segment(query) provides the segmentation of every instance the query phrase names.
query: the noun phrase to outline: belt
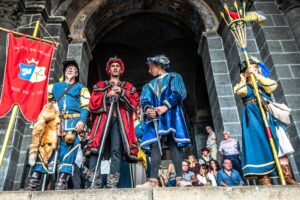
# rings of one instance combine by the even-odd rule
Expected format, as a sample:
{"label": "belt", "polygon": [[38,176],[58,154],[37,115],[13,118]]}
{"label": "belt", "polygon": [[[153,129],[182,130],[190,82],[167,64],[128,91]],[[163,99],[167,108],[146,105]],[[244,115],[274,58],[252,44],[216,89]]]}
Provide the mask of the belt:
{"label": "belt", "polygon": [[244,103],[245,105],[257,102],[257,99],[255,98],[247,101],[244,101]]}
{"label": "belt", "polygon": [[63,117],[64,119],[68,119],[80,117],[80,113],[76,113],[74,114],[64,114]]}

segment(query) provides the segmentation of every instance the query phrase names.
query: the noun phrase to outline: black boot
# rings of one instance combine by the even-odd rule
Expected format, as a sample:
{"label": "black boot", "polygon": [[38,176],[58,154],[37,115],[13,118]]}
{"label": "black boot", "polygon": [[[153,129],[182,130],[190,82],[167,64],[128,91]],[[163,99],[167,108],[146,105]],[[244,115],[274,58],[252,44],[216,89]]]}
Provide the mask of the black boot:
{"label": "black boot", "polygon": [[38,190],[39,184],[40,184],[41,174],[42,176],[41,172],[33,172],[30,178],[29,178],[27,187],[24,188],[24,190],[30,191],[34,191]]}
{"label": "black boot", "polygon": [[117,188],[117,185],[119,181],[120,177],[120,173],[118,172],[114,174],[109,174],[107,178],[107,181],[106,188]]}
{"label": "black boot", "polygon": [[63,190],[67,189],[67,183],[70,176],[68,175],[70,174],[64,173],[60,173],[57,181],[56,182],[55,186],[55,190]]}

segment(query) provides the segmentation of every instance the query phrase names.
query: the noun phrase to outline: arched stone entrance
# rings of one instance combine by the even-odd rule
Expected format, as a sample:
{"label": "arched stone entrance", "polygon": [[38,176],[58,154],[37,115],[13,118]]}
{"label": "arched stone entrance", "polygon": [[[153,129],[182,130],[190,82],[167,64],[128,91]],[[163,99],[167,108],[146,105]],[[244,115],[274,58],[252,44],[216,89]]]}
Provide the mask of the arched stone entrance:
{"label": "arched stone entrance", "polygon": [[[165,54],[171,59],[172,65],[172,71],[176,71],[182,75],[188,91],[188,97],[184,104],[185,111],[188,125],[193,142],[193,148],[190,149],[189,153],[199,154],[199,148],[205,146],[206,136],[204,132],[204,127],[212,124],[211,112],[201,56],[197,52],[202,32],[209,31],[215,31],[218,24],[216,17],[208,5],[203,1],[189,1],[186,3],[181,3],[174,1],[133,1],[125,3],[119,3],[111,4],[108,2],[92,1],[82,9],[71,24],[71,36],[75,40],[81,41],[83,37],[86,39],[87,43],[91,50],[93,59],[89,65],[89,70],[87,77],[87,83],[90,88],[98,81],[107,78],[104,69],[105,63],[109,57],[117,55],[125,60],[126,68],[124,79],[131,82],[141,91],[142,86],[152,78],[147,73],[145,62],[146,57],[157,54]],[[88,64],[81,63],[85,66]]]}

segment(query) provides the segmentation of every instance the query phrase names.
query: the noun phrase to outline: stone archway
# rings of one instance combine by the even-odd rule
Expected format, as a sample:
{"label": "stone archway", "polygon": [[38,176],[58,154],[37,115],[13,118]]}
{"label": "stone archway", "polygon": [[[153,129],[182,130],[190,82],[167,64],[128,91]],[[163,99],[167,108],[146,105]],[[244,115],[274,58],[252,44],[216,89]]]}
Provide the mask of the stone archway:
{"label": "stone archway", "polygon": [[[108,31],[127,20],[130,15],[142,13],[149,13],[167,16],[175,24],[186,24],[196,35],[199,40],[202,32],[216,31],[219,25],[219,23],[216,14],[204,0],[186,0],[188,1],[162,0],[158,1],[148,0],[136,1],[138,0],[120,1],[115,1],[93,0],[81,8],[80,12],[74,17],[69,19],[70,29],[71,33],[70,37],[75,39],[86,38],[91,43],[95,43]],[[93,44],[90,45],[93,49]]]}
{"label": "stone archway", "polygon": [[[203,1],[155,1],[126,1],[112,4],[108,1],[102,1],[94,0],[83,7],[73,21],[69,20],[70,27],[70,37],[74,40],[69,47],[69,52],[73,52],[72,47],[78,48],[78,43],[84,42],[89,48],[94,56],[94,60],[88,65],[88,59],[81,65],[88,68],[89,74],[85,76],[89,81],[88,84],[90,88],[99,80],[105,78],[105,71],[98,68],[104,65],[109,56],[119,55],[129,63],[130,67],[127,71],[128,76],[124,78],[132,82],[140,89],[150,78],[147,74],[146,68],[141,72],[140,67],[145,65],[145,57],[155,54],[160,53],[168,54],[173,62],[174,70],[181,73],[186,82],[189,95],[185,103],[185,107],[191,134],[194,142],[194,146],[193,153],[198,154],[200,148],[205,145],[206,136],[204,132],[205,125],[212,125],[211,111],[206,81],[203,69],[203,62],[197,52],[202,33],[205,32],[216,32],[219,23],[213,10]],[[122,48],[122,51],[114,50],[117,45]],[[172,48],[178,48],[177,52],[171,51]],[[144,49],[139,43],[143,43],[145,47]],[[136,58],[133,59],[133,54],[137,54]],[[130,30],[136,27],[138,31]],[[160,31],[154,31],[155,28],[160,29]],[[146,41],[145,37],[149,38],[149,42]],[[163,50],[158,49],[165,45]],[[98,57],[101,51],[102,58]],[[164,26],[169,26],[165,30]],[[141,73],[132,73],[136,71]],[[128,53],[121,53],[125,51]]]}

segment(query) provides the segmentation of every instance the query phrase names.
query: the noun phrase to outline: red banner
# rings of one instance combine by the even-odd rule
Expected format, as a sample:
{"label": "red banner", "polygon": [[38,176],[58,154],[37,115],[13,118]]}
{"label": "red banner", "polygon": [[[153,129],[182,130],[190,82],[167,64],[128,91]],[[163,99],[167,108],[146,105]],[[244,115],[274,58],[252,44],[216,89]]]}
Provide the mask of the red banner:
{"label": "red banner", "polygon": [[40,41],[34,41],[25,37],[17,38],[11,33],[9,32],[7,42],[7,53],[5,71],[2,92],[0,102],[0,117],[2,117],[8,113],[14,104],[19,105],[21,112],[28,121],[33,122],[36,120],[43,107],[47,102],[47,88],[49,76],[49,70],[51,65],[52,57],[54,49],[54,45],[47,44]]}

